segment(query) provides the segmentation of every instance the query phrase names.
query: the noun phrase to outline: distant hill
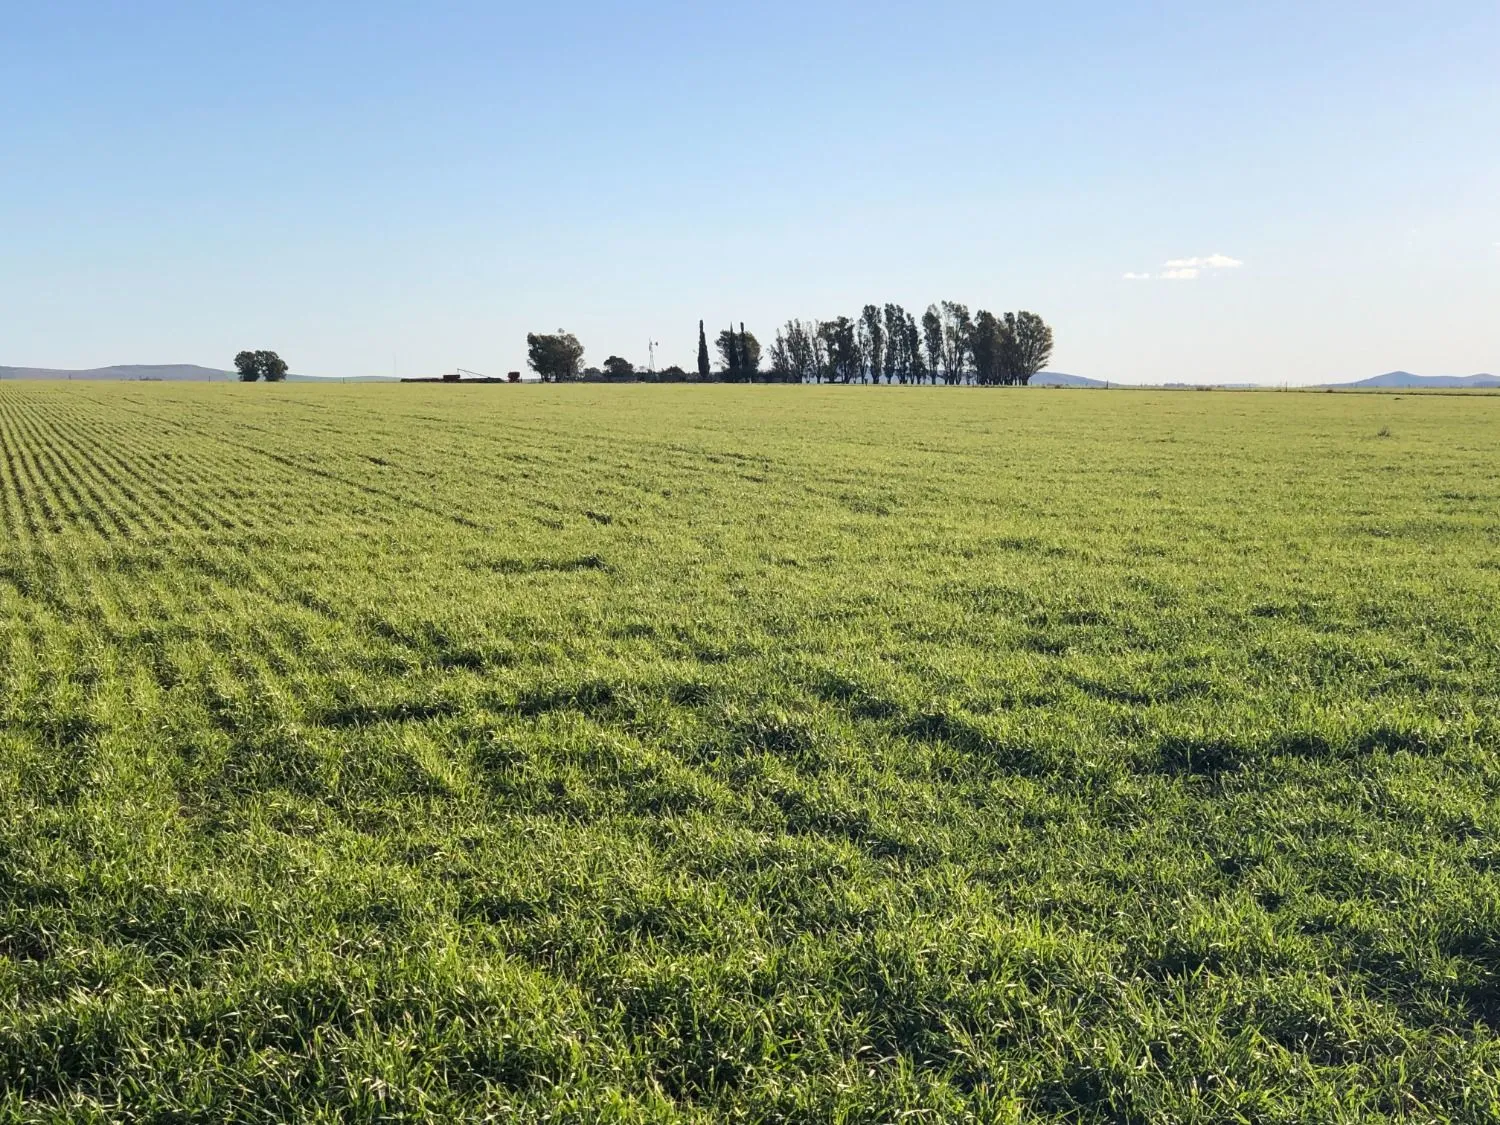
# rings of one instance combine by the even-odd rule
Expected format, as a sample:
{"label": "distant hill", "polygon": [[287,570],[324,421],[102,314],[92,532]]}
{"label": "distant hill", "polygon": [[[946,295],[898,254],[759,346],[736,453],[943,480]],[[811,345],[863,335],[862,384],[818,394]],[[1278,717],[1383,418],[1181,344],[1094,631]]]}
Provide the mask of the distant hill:
{"label": "distant hill", "polygon": [[1467,376],[1422,376],[1402,371],[1396,371],[1354,382],[1334,384],[1330,386],[1354,388],[1500,388],[1500,376],[1488,374],[1478,374]]}
{"label": "distant hill", "polygon": [[1033,376],[1030,382],[1030,386],[1054,386],[1103,388],[1107,385],[1105,381],[1064,373],[1048,371],[1044,371]]}
{"label": "distant hill", "polygon": [[[75,370],[0,366],[0,379],[142,381],[232,381],[238,378],[236,372],[187,364],[166,365],[118,365],[100,368]],[[391,381],[390,376],[362,376],[343,379],[288,374],[287,379],[292,382],[368,382]]]}
{"label": "distant hill", "polygon": [[13,367],[0,367],[0,379],[81,380],[132,380],[201,381],[233,379],[237,376],[232,372],[187,364],[165,365],[120,365],[100,368],[77,370]]}

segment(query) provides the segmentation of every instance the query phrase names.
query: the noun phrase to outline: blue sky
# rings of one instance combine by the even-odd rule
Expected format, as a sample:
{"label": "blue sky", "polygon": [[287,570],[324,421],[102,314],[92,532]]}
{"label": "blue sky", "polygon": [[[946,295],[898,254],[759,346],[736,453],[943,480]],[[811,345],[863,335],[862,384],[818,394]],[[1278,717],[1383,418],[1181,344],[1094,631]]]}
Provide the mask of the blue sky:
{"label": "blue sky", "polygon": [[1402,368],[1438,375],[1500,368],[1500,4],[1474,3],[882,3],[638,4],[74,2],[5,5],[0,124],[0,364],[78,367],[127,362],[192,362],[224,367],[240,347],[273,347],[309,375],[434,374],[458,366],[493,373],[522,367],[527,330],[572,329],[595,364],[613,352],[644,364],[648,337],[662,342],[657,362],[692,365],[700,316],[712,327],[740,319],[765,340],[785,318],[852,315],[867,301],[1036,309],[1057,328],[1056,369],[1124,381],[1201,380],[1325,381]]}

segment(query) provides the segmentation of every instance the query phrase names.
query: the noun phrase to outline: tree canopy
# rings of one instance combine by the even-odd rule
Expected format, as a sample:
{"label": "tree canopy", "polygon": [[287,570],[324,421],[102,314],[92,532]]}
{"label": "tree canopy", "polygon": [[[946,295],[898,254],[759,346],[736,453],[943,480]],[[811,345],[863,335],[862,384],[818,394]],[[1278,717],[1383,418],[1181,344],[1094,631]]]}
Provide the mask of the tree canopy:
{"label": "tree canopy", "polygon": [[728,329],[721,331],[715,342],[715,346],[727,375],[733,380],[752,378],[759,370],[762,352],[761,346],[756,337],[741,326],[738,330]]}
{"label": "tree canopy", "polygon": [[1016,383],[1027,385],[1032,377],[1045,368],[1051,357],[1053,346],[1053,330],[1039,315],[1028,311],[1006,314],[1007,329],[1013,341],[1013,362],[1010,370]]}
{"label": "tree canopy", "polygon": [[276,352],[264,350],[251,351],[247,350],[237,353],[234,362],[240,382],[253,382],[263,379],[269,382],[284,381],[288,372],[288,365]]}
{"label": "tree canopy", "polygon": [[555,334],[527,334],[528,364],[544,382],[570,381],[579,379],[584,348],[575,335],[559,329]]}

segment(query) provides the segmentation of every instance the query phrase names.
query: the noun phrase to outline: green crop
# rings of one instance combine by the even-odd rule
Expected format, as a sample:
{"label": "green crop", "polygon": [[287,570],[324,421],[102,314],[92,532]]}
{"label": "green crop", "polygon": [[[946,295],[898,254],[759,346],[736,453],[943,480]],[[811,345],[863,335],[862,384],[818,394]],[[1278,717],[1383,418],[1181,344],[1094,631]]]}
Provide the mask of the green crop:
{"label": "green crop", "polygon": [[0,1121],[1500,1121],[1500,398],[792,387],[486,387],[0,383]]}

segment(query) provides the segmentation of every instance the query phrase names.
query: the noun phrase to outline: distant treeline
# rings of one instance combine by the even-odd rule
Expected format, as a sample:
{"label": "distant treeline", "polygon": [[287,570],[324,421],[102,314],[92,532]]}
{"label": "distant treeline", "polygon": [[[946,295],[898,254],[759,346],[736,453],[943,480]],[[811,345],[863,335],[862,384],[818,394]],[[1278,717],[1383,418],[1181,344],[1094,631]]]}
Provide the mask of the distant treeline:
{"label": "distant treeline", "polygon": [[920,319],[897,304],[866,305],[857,318],[841,316],[831,320],[790,320],[778,330],[767,352],[743,323],[721,330],[713,343],[720,365],[714,369],[703,322],[699,326],[697,371],[691,373],[678,366],[643,371],[626,358],[611,354],[600,367],[583,367],[584,347],[572,333],[528,334],[528,364],[543,381],[751,382],[1024,385],[1050,361],[1054,332],[1039,315],[1027,311],[997,314],[982,309],[972,316],[966,305],[944,300],[929,307]]}

